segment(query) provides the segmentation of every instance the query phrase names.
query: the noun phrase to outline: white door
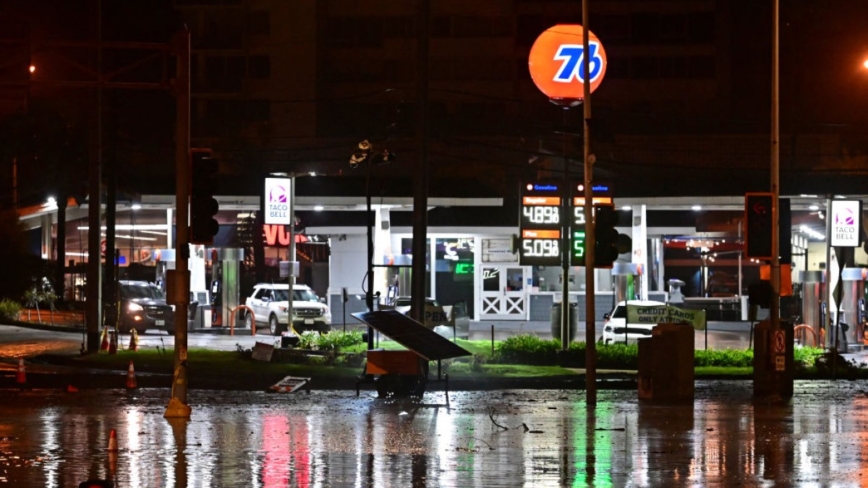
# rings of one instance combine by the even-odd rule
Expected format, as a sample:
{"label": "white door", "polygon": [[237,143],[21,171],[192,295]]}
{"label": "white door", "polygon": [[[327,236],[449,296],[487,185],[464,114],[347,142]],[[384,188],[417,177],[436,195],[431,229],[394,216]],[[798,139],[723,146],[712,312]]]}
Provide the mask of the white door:
{"label": "white door", "polygon": [[525,268],[519,266],[489,265],[482,265],[481,313],[479,318],[484,319],[527,320],[527,299],[525,273]]}

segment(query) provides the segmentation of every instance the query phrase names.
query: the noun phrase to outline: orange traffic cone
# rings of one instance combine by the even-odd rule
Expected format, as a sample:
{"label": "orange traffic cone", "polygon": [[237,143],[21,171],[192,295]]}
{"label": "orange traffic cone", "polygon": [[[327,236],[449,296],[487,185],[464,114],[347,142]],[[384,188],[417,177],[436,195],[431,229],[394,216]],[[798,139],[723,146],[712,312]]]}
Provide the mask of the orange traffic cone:
{"label": "orange traffic cone", "polygon": [[19,358],[18,367],[16,377],[16,382],[18,385],[22,385],[26,384],[26,374],[24,362],[24,358]]}
{"label": "orange traffic cone", "polygon": [[118,336],[117,331],[114,330],[113,329],[109,335],[112,337],[110,337],[108,353],[111,355],[117,354],[118,342]]}
{"label": "orange traffic cone", "polygon": [[117,470],[118,454],[116,451],[109,451],[108,454],[108,463],[109,473],[111,476],[111,478],[115,478]]}
{"label": "orange traffic cone", "polygon": [[107,329],[105,326],[102,330],[101,337],[101,342],[100,351],[108,351],[109,347],[108,334]]}
{"label": "orange traffic cone", "polygon": [[138,343],[137,330],[133,328],[133,329],[130,330],[130,341],[128,349],[135,352],[138,348]]}
{"label": "orange traffic cone", "polygon": [[133,361],[130,361],[129,365],[127,378],[126,383],[126,389],[136,389],[137,387],[134,370]]}
{"label": "orange traffic cone", "polygon": [[108,446],[108,452],[117,452],[118,450],[116,431],[117,430],[113,429],[110,432],[110,436]]}

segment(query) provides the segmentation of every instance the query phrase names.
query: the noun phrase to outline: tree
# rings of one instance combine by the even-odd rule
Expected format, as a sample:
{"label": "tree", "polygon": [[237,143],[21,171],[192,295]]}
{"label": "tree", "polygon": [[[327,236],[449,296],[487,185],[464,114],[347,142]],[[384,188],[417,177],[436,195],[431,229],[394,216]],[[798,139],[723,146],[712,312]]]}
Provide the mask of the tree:
{"label": "tree", "polygon": [[24,296],[25,292],[33,286],[34,280],[40,280],[45,276],[48,265],[46,261],[36,256],[27,250],[27,230],[15,211],[3,209],[0,213],[0,255],[5,256],[0,262],[0,274],[3,278],[0,282],[0,297],[18,301]]}

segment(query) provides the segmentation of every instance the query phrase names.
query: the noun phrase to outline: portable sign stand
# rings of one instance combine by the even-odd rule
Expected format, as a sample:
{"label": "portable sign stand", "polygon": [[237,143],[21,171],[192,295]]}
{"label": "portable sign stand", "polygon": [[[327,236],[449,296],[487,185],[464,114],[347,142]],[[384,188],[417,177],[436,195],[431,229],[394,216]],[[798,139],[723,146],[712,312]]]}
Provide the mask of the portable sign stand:
{"label": "portable sign stand", "polygon": [[[356,378],[356,393],[358,397],[360,383],[373,381],[381,398],[392,396],[408,396],[421,397],[424,393],[428,376],[428,362],[436,360],[438,365],[437,380],[441,380],[441,360],[472,355],[471,353],[407,316],[395,310],[385,310],[350,314],[355,318],[388,337],[408,350],[368,350],[366,364],[362,375]],[[448,405],[448,373],[445,379],[446,400]]]}
{"label": "portable sign stand", "polygon": [[311,378],[296,377],[290,376],[286,376],[277,383],[268,388],[270,392],[285,393],[291,393],[305,386],[306,393],[310,394],[310,388],[309,383]]}

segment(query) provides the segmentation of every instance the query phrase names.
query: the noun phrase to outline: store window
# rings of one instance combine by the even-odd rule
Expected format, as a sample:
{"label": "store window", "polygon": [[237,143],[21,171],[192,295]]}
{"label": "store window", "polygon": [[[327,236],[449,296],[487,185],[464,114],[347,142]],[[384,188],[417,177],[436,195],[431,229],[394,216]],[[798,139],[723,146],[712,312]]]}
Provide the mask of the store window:
{"label": "store window", "polygon": [[474,288],[474,261],[475,247],[473,238],[436,238],[435,243],[435,274],[436,300],[443,305],[452,305],[463,302],[467,305],[469,314],[473,314]]}

